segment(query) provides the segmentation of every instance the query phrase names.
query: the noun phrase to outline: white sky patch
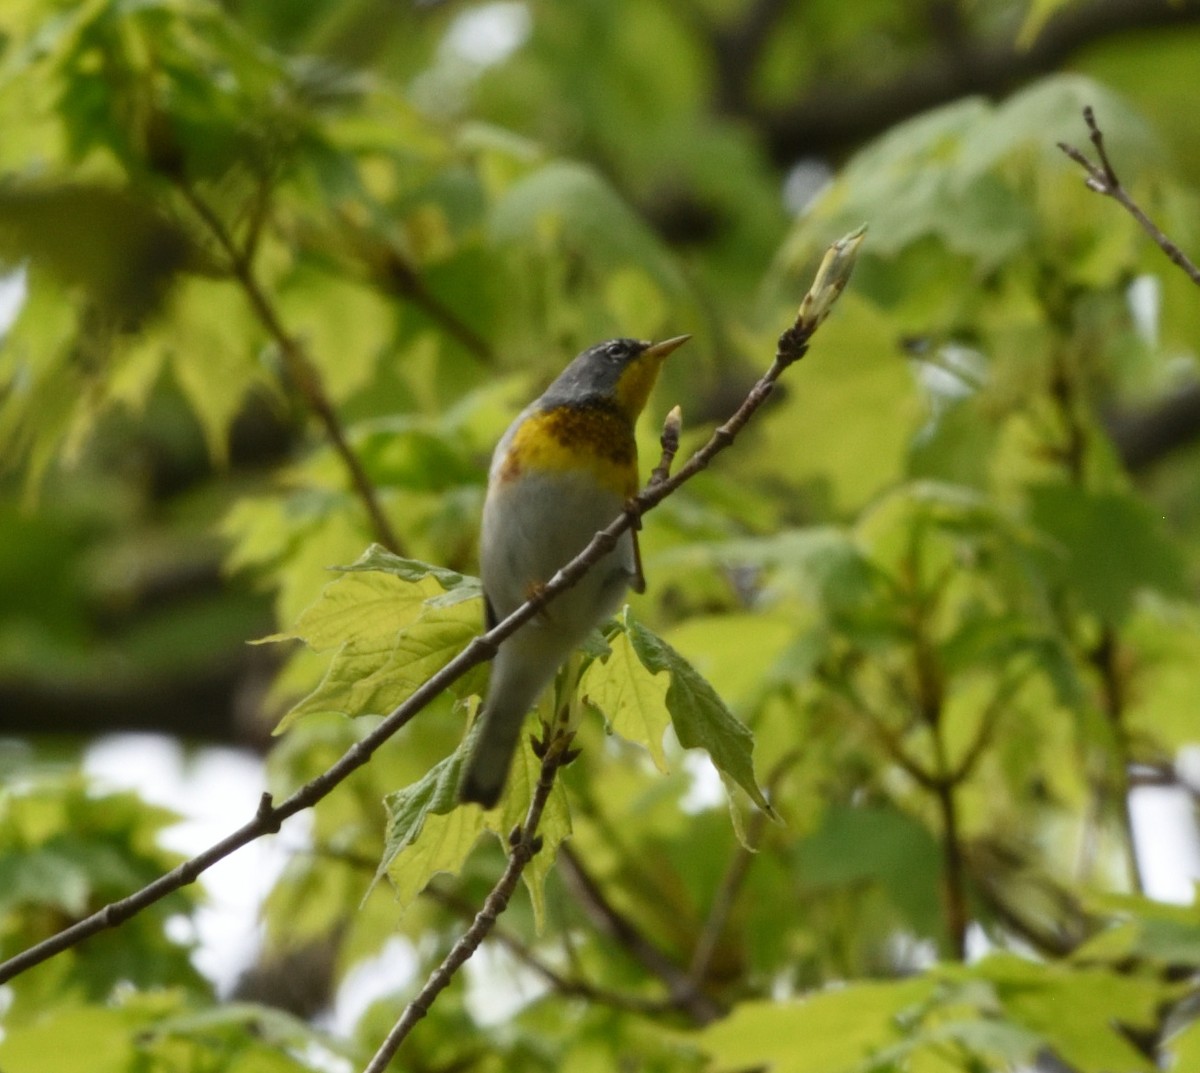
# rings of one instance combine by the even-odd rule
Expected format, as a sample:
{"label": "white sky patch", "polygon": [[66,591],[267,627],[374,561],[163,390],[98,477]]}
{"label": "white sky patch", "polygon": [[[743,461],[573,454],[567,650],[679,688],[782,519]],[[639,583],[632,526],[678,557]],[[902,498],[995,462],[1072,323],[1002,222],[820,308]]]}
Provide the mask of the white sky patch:
{"label": "white sky patch", "polygon": [[497,943],[483,943],[465,966],[466,990],[464,1000],[472,1016],[483,1027],[499,1026],[511,1020],[528,1004],[546,993],[549,985]]}
{"label": "white sky patch", "polygon": [[802,216],[832,181],[834,173],[827,160],[816,157],[809,157],[797,161],[789,170],[784,179],[782,190],[782,197],[785,208],[791,215]]}
{"label": "white sky patch", "polygon": [[1182,787],[1139,787],[1132,792],[1130,802],[1139,866],[1147,896],[1162,902],[1190,905],[1196,896],[1196,885],[1200,880],[1200,847],[1191,798]]}
{"label": "white sky patch", "polygon": [[480,68],[485,68],[503,62],[525,43],[531,30],[531,17],[526,3],[505,0],[465,11],[453,21],[442,43],[442,50],[447,57],[464,60]]}
{"label": "white sky patch", "polygon": [[473,87],[483,72],[507,59],[525,43],[531,30],[532,20],[526,3],[504,0],[464,11],[450,25],[438,49],[434,63],[416,76],[410,88],[410,98],[423,110],[431,115],[444,117],[459,114],[467,107]]}
{"label": "white sky patch", "polygon": [[693,749],[681,752],[681,765],[690,778],[688,789],[680,801],[680,807],[686,814],[691,814],[725,805],[728,799],[721,777],[707,753],[702,750]]}
{"label": "white sky patch", "polygon": [[27,296],[27,274],[24,265],[13,269],[0,271],[0,339],[4,336],[13,325]]}
{"label": "white sky patch", "polygon": [[[192,856],[252,819],[265,786],[261,762],[241,751],[207,746],[187,754],[174,739],[160,735],[126,734],[104,737],[88,748],[83,765],[86,774],[96,781],[98,789],[132,789],[150,803],[165,806],[186,817],[182,822],[165,830],[161,840],[167,848]],[[223,994],[229,992],[241,971],[251,963],[260,945],[259,913],[262,901],[278,877],[298,837],[303,837],[303,821],[291,820],[286,826],[287,846],[270,837],[254,841],[211,868],[201,879],[208,897],[195,915],[195,933],[199,943],[193,961]],[[181,937],[187,933],[186,921],[171,921],[170,932]]]}
{"label": "white sky patch", "polygon": [[350,1037],[362,1016],[375,1001],[391,995],[398,995],[396,1012],[397,1017],[410,996],[401,993],[415,991],[418,962],[411,942],[402,936],[392,936],[375,957],[357,963],[347,974],[337,992],[333,1010],[329,1019],[331,1031],[337,1036]]}
{"label": "white sky patch", "polygon": [[1143,275],[1133,280],[1126,292],[1126,298],[1133,323],[1137,334],[1148,347],[1156,349],[1159,343],[1159,329],[1162,295],[1161,281],[1155,276]]}

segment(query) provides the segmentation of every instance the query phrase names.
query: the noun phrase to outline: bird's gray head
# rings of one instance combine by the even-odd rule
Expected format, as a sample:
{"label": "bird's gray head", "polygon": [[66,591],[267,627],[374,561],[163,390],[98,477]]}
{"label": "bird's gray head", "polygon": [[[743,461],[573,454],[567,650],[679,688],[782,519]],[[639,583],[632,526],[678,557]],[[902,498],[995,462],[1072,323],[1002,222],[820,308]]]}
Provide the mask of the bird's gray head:
{"label": "bird's gray head", "polygon": [[540,400],[544,408],[565,405],[616,405],[632,419],[636,418],[644,406],[664,358],[691,337],[684,335],[656,343],[628,338],[619,338],[601,342],[581,352],[549,387]]}

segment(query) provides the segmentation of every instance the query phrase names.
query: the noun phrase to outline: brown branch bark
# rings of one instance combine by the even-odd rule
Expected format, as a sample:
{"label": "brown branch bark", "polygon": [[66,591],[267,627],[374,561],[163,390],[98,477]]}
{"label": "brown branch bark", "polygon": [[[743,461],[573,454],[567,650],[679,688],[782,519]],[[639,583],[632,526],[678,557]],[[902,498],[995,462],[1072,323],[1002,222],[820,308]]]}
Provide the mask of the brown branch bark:
{"label": "brown branch bark", "polygon": [[[652,1015],[668,1012],[673,1008],[669,1003],[611,990],[577,977],[566,975],[548,963],[516,935],[497,926],[491,932],[491,939],[503,946],[519,961],[537,975],[560,996],[578,998],[623,1011]],[[425,896],[467,920],[474,920],[476,913],[474,907],[466,900],[451,892],[432,886],[423,891]],[[372,862],[371,871],[376,867]]]}
{"label": "brown branch bark", "polygon": [[1185,272],[1195,285],[1200,286],[1200,270],[1162,230],[1158,228],[1122,185],[1108,157],[1101,131],[1096,121],[1093,109],[1087,105],[1082,113],[1089,130],[1090,139],[1096,151],[1098,163],[1092,162],[1077,148],[1062,142],[1058,143],[1059,148],[1071,159],[1080,165],[1087,174],[1086,186],[1095,192],[1113,199],[1126,210],[1175,265]]}
{"label": "brown branch bark", "polygon": [[408,1034],[429,1011],[432,1004],[491,931],[506,908],[526,867],[541,848],[541,839],[537,830],[560,767],[570,761],[570,745],[574,736],[573,732],[557,730],[548,735],[538,780],[523,823],[510,836],[511,850],[506,867],[487,897],[471,925],[458,940],[418,994],[411,1000],[363,1073],[383,1073]]}

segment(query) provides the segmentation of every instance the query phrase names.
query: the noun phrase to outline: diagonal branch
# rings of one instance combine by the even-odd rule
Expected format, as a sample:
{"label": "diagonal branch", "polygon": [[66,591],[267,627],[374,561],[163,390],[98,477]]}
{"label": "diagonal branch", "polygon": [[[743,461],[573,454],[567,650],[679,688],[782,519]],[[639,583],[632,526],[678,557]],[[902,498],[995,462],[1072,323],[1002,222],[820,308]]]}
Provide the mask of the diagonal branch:
{"label": "diagonal branch", "polygon": [[541,848],[542,841],[536,832],[560,767],[572,759],[570,748],[574,732],[557,728],[548,732],[539,777],[523,823],[510,834],[511,850],[506,867],[470,926],[457,941],[417,995],[409,1003],[363,1073],[384,1073],[399,1047],[418,1022],[428,1013],[432,1004],[492,930],[499,916],[505,909],[526,867]]}
{"label": "diagonal branch", "polygon": [[196,881],[202,873],[243,846],[267,834],[277,832],[286,819],[313,806],[370,759],[377,750],[447,688],[474,667],[494,657],[501,642],[563,592],[579,582],[587,571],[616,546],[617,539],[644,515],[707,467],[719,453],[727,448],[770,395],[773,385],[789,366],[803,357],[813,336],[847,282],[862,235],[860,230],[831,246],[793,325],[781,334],[773,363],[732,415],[675,475],[643,489],[607,527],[597,533],[583,550],[519,608],[487,632],[473,639],[462,652],[429,678],[331,766],[275,806],[270,794],[263,794],[256,816],[241,828],[128,897],[112,903],[0,964],[0,984],[91,936],[119,924],[178,889]]}
{"label": "diagonal branch", "polygon": [[246,248],[241,249],[220,217],[190,184],[181,181],[180,188],[183,197],[209,229],[228,261],[229,269],[237,280],[258,319],[278,348],[285,368],[308,406],[320,421],[331,444],[345,466],[355,491],[368,513],[376,539],[395,554],[403,554],[403,546],[382,509],[375,489],[348,441],[335,409],[325,389],[319,372],[298,339],[286,330],[275,308],[255,275],[252,262],[253,250],[261,224],[253,222]]}
{"label": "diagonal branch", "polygon": [[[744,840],[739,842],[716,889],[708,915],[694,946],[688,974],[696,987],[701,987],[708,974],[721,938],[758,850],[767,820],[766,814],[758,810],[748,821]],[[772,798],[779,783],[801,758],[801,750],[793,749],[784,754],[775,766],[766,783],[767,796]]]}
{"label": "diagonal branch", "polygon": [[1098,163],[1091,161],[1078,148],[1059,141],[1058,147],[1071,159],[1081,166],[1087,174],[1086,185],[1093,191],[1117,201],[1138,223],[1174,264],[1183,270],[1196,285],[1200,287],[1200,270],[1161,229],[1154,224],[1121,183],[1110,161],[1092,107],[1088,106],[1083,109],[1083,117],[1088,127],[1091,141],[1096,151]]}
{"label": "diagonal branch", "polygon": [[[538,976],[559,995],[578,998],[624,1011],[650,1015],[665,1013],[673,1008],[669,1002],[646,998],[609,989],[578,977],[565,975],[545,960],[512,932],[496,927],[490,938],[504,947],[518,960]],[[429,886],[423,894],[465,919],[474,919],[476,911],[468,901],[451,892],[436,886]],[[370,869],[373,873],[377,865],[371,861]]]}
{"label": "diagonal branch", "polygon": [[600,886],[568,844],[560,845],[558,860],[562,868],[563,878],[581,907],[598,930],[615,942],[645,969],[667,985],[672,1006],[686,1012],[697,1025],[709,1024],[723,1016],[726,1011],[720,1004],[699,990],[692,977],[644,935],[641,930],[611,903]]}

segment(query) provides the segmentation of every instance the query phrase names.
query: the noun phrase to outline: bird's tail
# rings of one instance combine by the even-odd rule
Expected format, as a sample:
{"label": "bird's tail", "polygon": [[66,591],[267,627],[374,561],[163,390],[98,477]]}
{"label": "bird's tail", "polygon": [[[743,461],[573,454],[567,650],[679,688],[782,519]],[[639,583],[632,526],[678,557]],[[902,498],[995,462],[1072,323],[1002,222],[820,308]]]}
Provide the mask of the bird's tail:
{"label": "bird's tail", "polygon": [[485,808],[493,808],[502,793],[527,714],[554,672],[555,666],[552,662],[547,675],[545,660],[530,660],[502,647],[493,667],[492,679],[480,719],[481,724],[459,785],[458,794],[460,801],[478,803]]}

